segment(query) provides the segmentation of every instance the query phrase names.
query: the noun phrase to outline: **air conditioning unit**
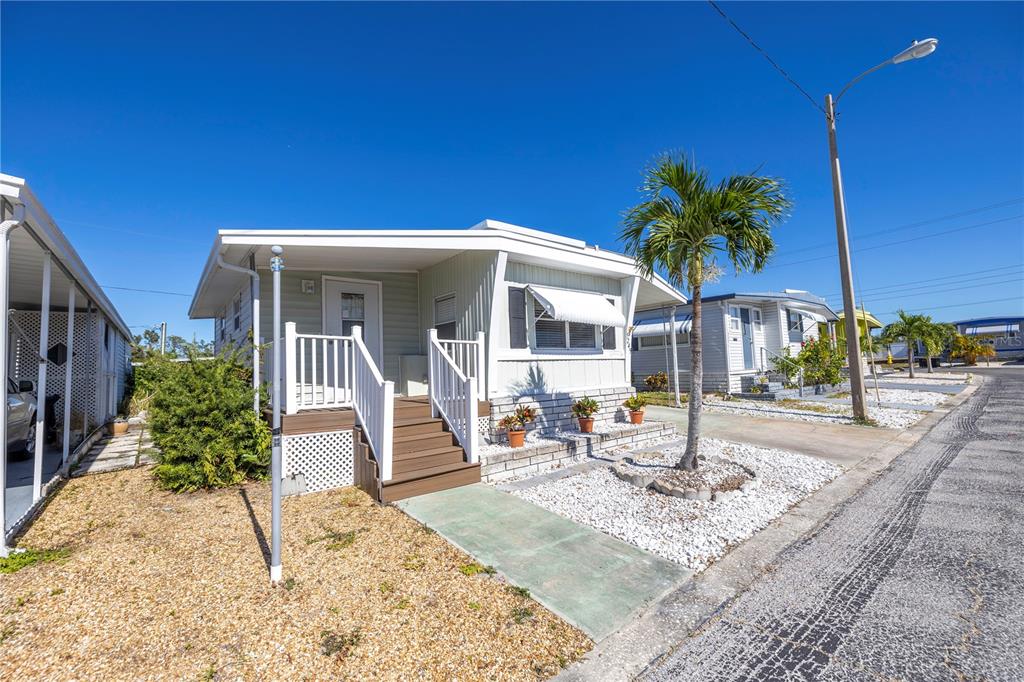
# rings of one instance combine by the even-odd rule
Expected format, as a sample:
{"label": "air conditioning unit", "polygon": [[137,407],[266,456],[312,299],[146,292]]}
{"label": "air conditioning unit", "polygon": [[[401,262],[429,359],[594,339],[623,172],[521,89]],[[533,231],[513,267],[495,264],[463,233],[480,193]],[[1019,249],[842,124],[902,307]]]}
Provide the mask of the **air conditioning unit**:
{"label": "air conditioning unit", "polygon": [[405,396],[419,396],[426,395],[428,391],[428,376],[427,355],[402,355],[399,359],[399,384],[398,388]]}

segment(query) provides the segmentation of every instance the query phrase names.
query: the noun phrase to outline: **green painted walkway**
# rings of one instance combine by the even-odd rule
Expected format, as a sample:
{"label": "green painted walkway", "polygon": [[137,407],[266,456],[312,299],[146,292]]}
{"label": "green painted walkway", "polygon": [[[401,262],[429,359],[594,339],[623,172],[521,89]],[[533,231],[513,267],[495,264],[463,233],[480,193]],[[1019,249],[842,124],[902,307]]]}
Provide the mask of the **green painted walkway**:
{"label": "green painted walkway", "polygon": [[580,628],[596,641],[608,636],[630,621],[640,609],[653,602],[692,574],[686,569],[588,527],[581,525],[485,484],[475,484],[400,501],[396,504],[411,516],[434,530],[484,564],[493,566],[515,584],[528,588],[532,597],[564,619]]}

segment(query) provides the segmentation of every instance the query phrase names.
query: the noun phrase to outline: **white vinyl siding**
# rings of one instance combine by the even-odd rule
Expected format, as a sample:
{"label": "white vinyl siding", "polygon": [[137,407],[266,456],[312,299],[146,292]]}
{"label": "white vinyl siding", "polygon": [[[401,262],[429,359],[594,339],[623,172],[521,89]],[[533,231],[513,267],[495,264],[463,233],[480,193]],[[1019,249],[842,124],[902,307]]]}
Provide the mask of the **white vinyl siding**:
{"label": "white vinyl siding", "polygon": [[[729,385],[729,372],[727,364],[727,348],[728,306],[720,302],[704,302],[702,307],[703,391],[726,391]],[[657,340],[658,346],[643,346],[643,338],[637,338],[639,349],[632,351],[631,364],[632,384],[638,388],[645,388],[643,381],[645,377],[661,371],[671,375],[672,370],[670,344],[668,350],[660,343],[664,337],[649,337]],[[677,362],[680,373],[679,381],[681,390],[690,390],[691,349],[686,338],[686,343],[677,343]],[[666,308],[655,311],[647,310],[642,313],[644,319],[668,316],[670,310]],[[692,305],[677,307],[677,318],[692,314]],[[688,335],[677,335],[677,339]]]}
{"label": "white vinyl siding", "polygon": [[490,324],[492,298],[498,252],[464,252],[419,272],[419,303],[424,335],[430,326],[439,322],[435,315],[435,303],[440,298],[454,295],[454,315],[455,327],[454,338],[467,340],[474,339],[479,331],[487,332]]}

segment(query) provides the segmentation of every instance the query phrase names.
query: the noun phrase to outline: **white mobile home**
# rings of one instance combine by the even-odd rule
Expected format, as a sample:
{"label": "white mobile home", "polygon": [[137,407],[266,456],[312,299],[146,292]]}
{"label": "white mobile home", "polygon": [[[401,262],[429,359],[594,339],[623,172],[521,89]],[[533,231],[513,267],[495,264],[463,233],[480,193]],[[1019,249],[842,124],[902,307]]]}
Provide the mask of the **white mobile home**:
{"label": "white mobile home", "polygon": [[[220,230],[190,308],[192,318],[214,318],[217,350],[231,344],[246,345],[255,337],[263,345],[274,341],[271,326],[271,246],[283,247],[280,300],[285,332],[279,341],[284,352],[282,392],[286,415],[283,433],[294,438],[286,448],[286,472],[298,473],[300,458],[322,458],[326,447],[341,462],[363,447],[374,456],[331,479],[360,482],[362,463],[374,464],[377,498],[390,498],[427,488],[425,470],[462,482],[480,478],[475,450],[479,434],[493,434],[498,420],[524,401],[539,408],[539,427],[552,431],[569,425],[572,400],[587,393],[603,401],[602,419],[623,418],[619,404],[632,390],[628,333],[635,309],[685,303],[685,298],[660,278],[642,279],[632,259],[574,239],[489,220],[463,230]],[[271,377],[268,357],[261,363],[263,379]],[[427,452],[417,464],[404,454]],[[302,469],[308,488],[314,465]]]}
{"label": "white mobile home", "polygon": [[43,499],[49,487],[117,412],[130,370],[131,332],[51,216],[22,179],[0,173],[0,309],[8,312],[0,317],[0,385],[6,385],[7,409],[0,431],[0,442],[4,455],[4,465],[0,471],[0,519],[5,533],[3,542]]}
{"label": "white mobile home", "polygon": [[[733,293],[704,297],[702,311],[704,391],[740,392],[745,377],[753,377],[772,368],[772,359],[781,356],[787,347],[794,356],[804,342],[819,335],[818,323],[823,323],[831,337],[837,317],[824,300],[804,291],[786,290],[779,293]],[[637,314],[632,333],[632,384],[642,388],[647,376],[663,371],[671,377],[671,313],[668,307]],[[691,359],[689,341],[691,322],[691,306],[676,307],[675,326],[680,388],[689,390]]]}

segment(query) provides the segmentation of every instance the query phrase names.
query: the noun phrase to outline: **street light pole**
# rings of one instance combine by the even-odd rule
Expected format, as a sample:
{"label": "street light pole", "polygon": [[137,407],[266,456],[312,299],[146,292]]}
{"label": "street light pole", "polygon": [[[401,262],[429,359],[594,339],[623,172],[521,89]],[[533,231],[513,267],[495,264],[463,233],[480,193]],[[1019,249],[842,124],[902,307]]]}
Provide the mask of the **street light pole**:
{"label": "street light pole", "polygon": [[844,319],[848,359],[850,372],[851,394],[854,418],[863,420],[867,418],[865,398],[863,364],[862,366],[854,295],[845,206],[836,136],[835,113],[832,95],[828,94],[825,99],[825,106],[836,225],[843,303],[845,312]]}
{"label": "street light pole", "polygon": [[891,58],[862,73],[845,85],[833,102],[831,93],[825,96],[825,110],[828,137],[840,270],[842,289],[848,361],[850,371],[851,395],[854,417],[862,420],[867,418],[863,366],[861,356],[859,332],[856,316],[856,310],[842,180],[836,140],[836,118],[835,107],[841,97],[855,84],[869,74],[891,64],[898,64],[930,55],[937,48],[938,39],[929,38],[922,41],[914,41],[912,45]]}

